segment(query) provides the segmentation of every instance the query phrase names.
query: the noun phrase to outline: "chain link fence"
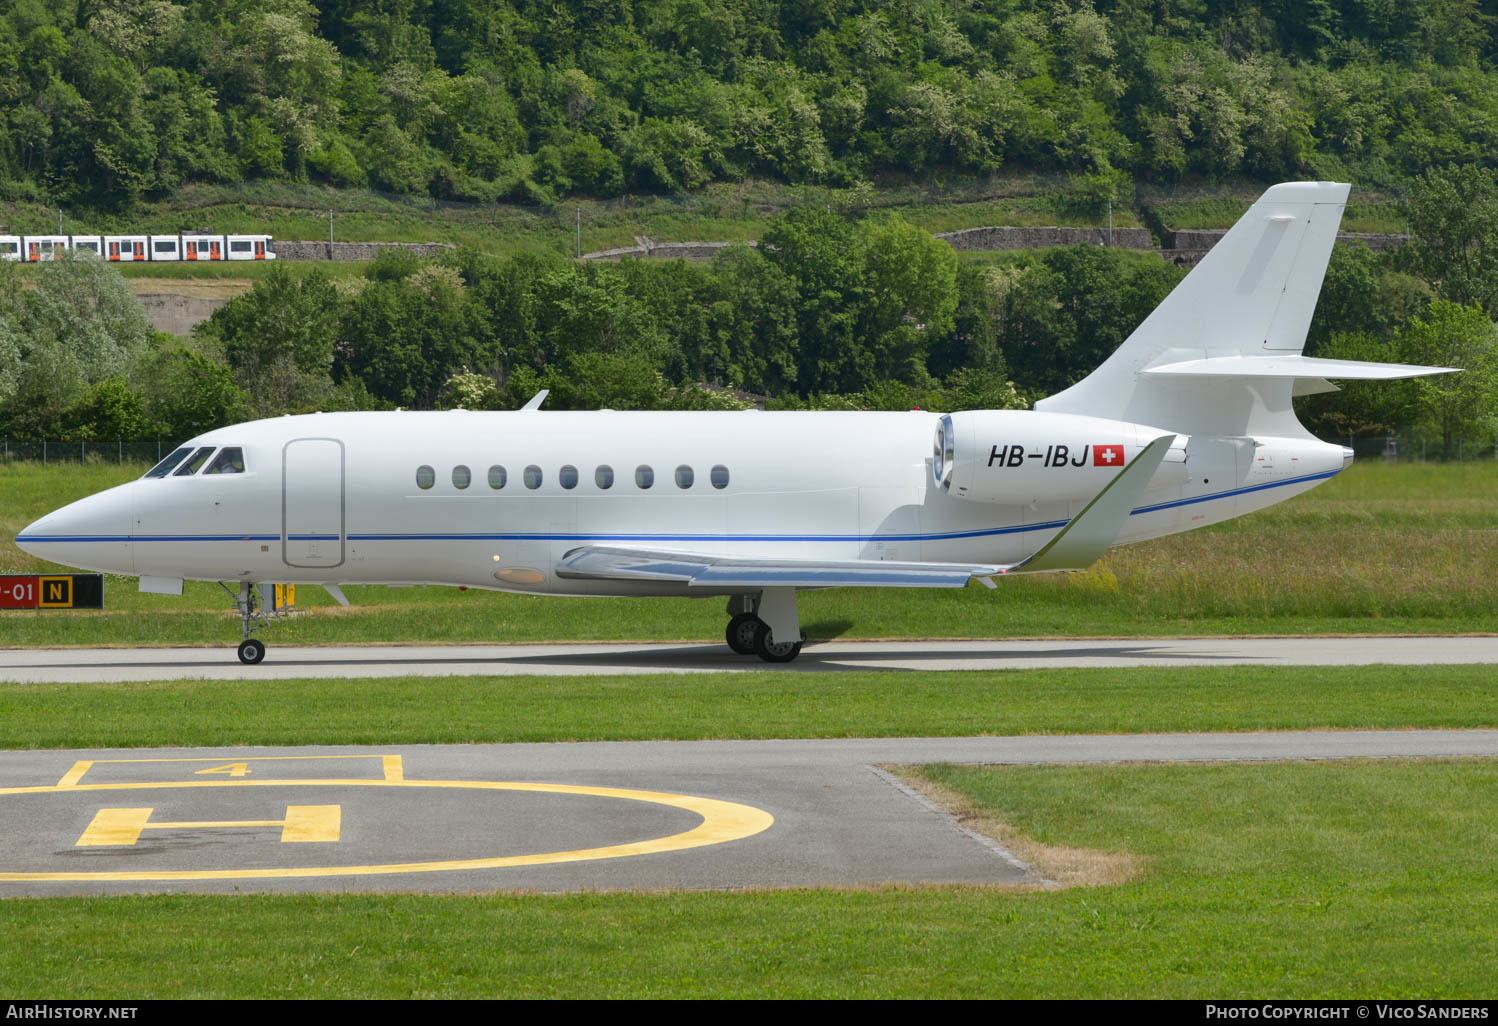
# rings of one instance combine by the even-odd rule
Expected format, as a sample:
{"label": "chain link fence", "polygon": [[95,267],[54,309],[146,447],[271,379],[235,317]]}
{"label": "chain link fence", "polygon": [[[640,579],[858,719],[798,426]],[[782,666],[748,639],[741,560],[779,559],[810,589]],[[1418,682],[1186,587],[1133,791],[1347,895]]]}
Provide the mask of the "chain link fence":
{"label": "chain link fence", "polygon": [[32,462],[44,464],[61,463],[75,463],[155,464],[174,449],[174,444],[170,440],[128,441],[123,440],[103,441],[20,441],[5,439],[0,444],[0,462]]}
{"label": "chain link fence", "polygon": [[1440,436],[1411,431],[1368,437],[1324,439],[1352,448],[1359,460],[1381,459],[1390,462],[1468,462],[1476,460],[1498,460],[1498,436],[1459,436],[1452,440],[1448,448]]}

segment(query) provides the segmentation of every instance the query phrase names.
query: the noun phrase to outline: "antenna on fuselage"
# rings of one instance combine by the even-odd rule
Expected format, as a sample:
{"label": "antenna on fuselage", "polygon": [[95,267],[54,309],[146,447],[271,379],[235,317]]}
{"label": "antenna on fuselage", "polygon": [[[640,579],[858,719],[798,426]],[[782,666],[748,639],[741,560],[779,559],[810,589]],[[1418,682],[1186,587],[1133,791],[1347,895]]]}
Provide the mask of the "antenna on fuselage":
{"label": "antenna on fuselage", "polygon": [[521,412],[538,410],[549,394],[549,389],[542,389],[534,396],[521,408]]}

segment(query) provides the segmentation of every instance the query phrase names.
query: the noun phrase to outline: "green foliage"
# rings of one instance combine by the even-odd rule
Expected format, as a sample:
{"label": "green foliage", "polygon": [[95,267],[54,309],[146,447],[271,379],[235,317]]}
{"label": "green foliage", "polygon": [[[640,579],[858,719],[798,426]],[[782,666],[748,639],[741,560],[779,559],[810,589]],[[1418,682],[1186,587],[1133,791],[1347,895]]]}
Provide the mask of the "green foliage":
{"label": "green foliage", "polygon": [[1498,173],[1490,168],[1451,165],[1442,170],[1433,170],[1417,179],[1409,196],[1408,213],[1413,242],[1402,255],[1416,272],[1434,285],[1441,296],[1460,304],[1482,306],[1491,317],[1498,316]]}
{"label": "green foliage", "polygon": [[[149,344],[150,330],[142,307],[118,273],[97,258],[83,256],[41,264],[35,269],[34,288],[22,289],[14,268],[0,274],[0,423],[9,434],[37,438],[59,417],[71,420],[60,412],[81,399],[95,384],[124,375]],[[89,418],[102,415],[98,407],[85,405],[77,408],[77,417]],[[93,398],[108,405],[102,394]]]}
{"label": "green foliage", "polygon": [[1414,380],[1416,417],[1436,428],[1445,454],[1453,454],[1459,435],[1491,438],[1498,412],[1498,334],[1490,317],[1481,307],[1464,307],[1444,299],[1432,302],[1428,319],[1414,319],[1399,341],[1401,355],[1407,363],[1461,368],[1461,373],[1419,378]]}
{"label": "green foliage", "polygon": [[551,201],[562,195],[685,190],[753,175],[851,188],[884,171],[984,174],[1015,165],[1072,175],[1071,202],[1087,207],[1126,202],[1132,179],[1189,175],[1334,176],[1395,185],[1448,161],[1492,167],[1498,131],[1498,73],[1491,65],[1498,25],[1479,3],[1416,0],[1398,7],[1349,3],[1269,4],[1052,3],[1033,0],[969,8],[831,0],[816,4],[729,0],[642,0],[616,5],[428,3],[375,7],[344,0],[209,3],[205,0],[105,0],[80,6],[26,1],[0,13],[0,182],[53,202],[118,209],[186,183],[309,178],[445,199]]}

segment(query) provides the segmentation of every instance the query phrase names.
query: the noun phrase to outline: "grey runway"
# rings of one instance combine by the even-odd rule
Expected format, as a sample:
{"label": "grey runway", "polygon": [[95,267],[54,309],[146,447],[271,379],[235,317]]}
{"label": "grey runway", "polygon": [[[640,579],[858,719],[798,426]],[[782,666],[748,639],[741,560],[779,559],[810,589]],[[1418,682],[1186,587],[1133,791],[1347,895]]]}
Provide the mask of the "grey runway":
{"label": "grey runway", "polygon": [[0,752],[0,896],[142,892],[391,891],[722,889],[951,883],[1044,886],[1046,881],[997,847],[963,831],[951,818],[898,787],[881,765],[939,762],[982,764],[1498,756],[1498,730],[1399,730],[1095,736],[593,743],[116,751]]}
{"label": "grey runway", "polygon": [[862,641],[809,643],[797,661],[779,666],[731,654],[723,644],[588,644],[296,647],[271,645],[264,662],[253,667],[239,664],[232,648],[0,649],[0,681],[29,683],[108,682],[189,679],[233,680],[470,675],[550,675],[721,672],[772,669],[782,672],[861,670],[931,671],[1098,667],[1274,665],[1328,666],[1498,663],[1498,636],[1466,637],[1326,637],[982,641]]}

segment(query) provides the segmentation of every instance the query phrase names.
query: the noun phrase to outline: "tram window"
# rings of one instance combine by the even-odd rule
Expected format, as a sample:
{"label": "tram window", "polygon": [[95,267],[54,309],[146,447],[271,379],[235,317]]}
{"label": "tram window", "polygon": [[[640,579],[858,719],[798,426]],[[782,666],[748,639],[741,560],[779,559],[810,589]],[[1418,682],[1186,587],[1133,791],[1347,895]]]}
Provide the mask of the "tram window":
{"label": "tram window", "polygon": [[147,478],[161,478],[169,474],[192,450],[192,446],[176,449],[143,476]]}
{"label": "tram window", "polygon": [[533,490],[539,488],[543,479],[542,471],[537,465],[528,465],[523,472],[523,479],[526,487]]}
{"label": "tram window", "polygon": [[644,489],[648,489],[653,486],[654,476],[653,469],[647,465],[641,465],[636,468],[635,475],[635,480],[637,487]]}
{"label": "tram window", "polygon": [[729,482],[729,472],[727,467],[723,465],[716,465],[711,469],[710,476],[711,485],[716,489],[725,489]]}
{"label": "tram window", "polygon": [[247,241],[230,241],[229,246],[231,252],[240,253],[247,253],[251,251],[251,243]]}
{"label": "tram window", "polygon": [[612,487],[614,480],[614,473],[611,467],[607,465],[601,465],[595,469],[595,483],[599,489],[606,490]]}
{"label": "tram window", "polygon": [[425,465],[417,467],[416,474],[416,483],[418,487],[423,490],[431,489],[434,485],[435,481],[435,471],[431,466]]}
{"label": "tram window", "polygon": [[562,488],[569,490],[575,488],[579,479],[579,475],[576,467],[571,465],[564,465],[559,472],[558,481]]}
{"label": "tram window", "polygon": [[678,487],[682,489],[688,489],[692,487],[694,480],[694,474],[692,468],[687,465],[681,465],[676,468],[675,475],[675,482]]}
{"label": "tram window", "polygon": [[470,470],[467,466],[459,465],[453,468],[451,477],[453,485],[460,490],[466,489],[472,481],[472,475]]}
{"label": "tram window", "polygon": [[245,472],[245,465],[241,447],[224,447],[218,454],[207,468],[202,472],[206,475],[225,474],[236,474]]}
{"label": "tram window", "polygon": [[507,482],[507,472],[505,467],[501,465],[494,465],[489,468],[487,473],[488,483],[491,488],[497,490],[504,488]]}
{"label": "tram window", "polygon": [[213,452],[215,447],[208,446],[200,448],[177,470],[173,476],[191,476],[199,470]]}

